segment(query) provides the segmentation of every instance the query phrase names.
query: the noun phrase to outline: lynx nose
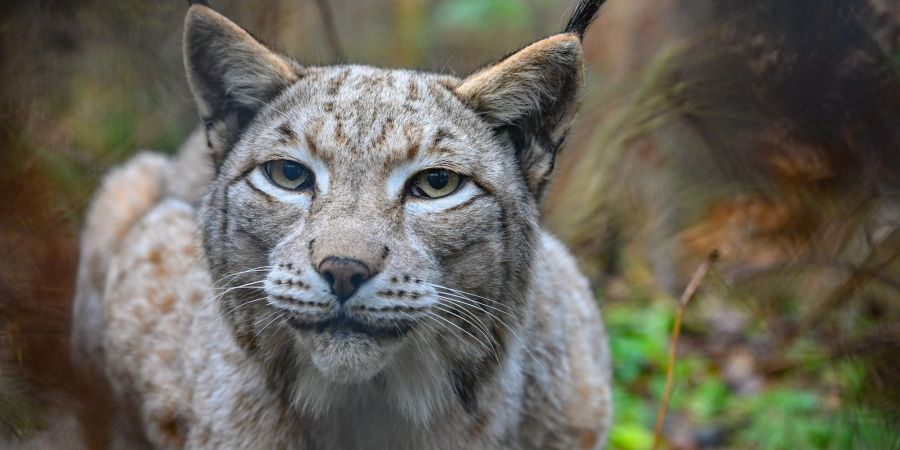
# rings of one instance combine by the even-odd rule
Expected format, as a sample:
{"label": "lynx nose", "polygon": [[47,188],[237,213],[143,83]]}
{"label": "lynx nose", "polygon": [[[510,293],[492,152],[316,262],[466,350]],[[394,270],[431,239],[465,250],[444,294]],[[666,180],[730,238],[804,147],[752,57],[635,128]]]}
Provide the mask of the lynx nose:
{"label": "lynx nose", "polygon": [[337,296],[338,301],[342,303],[352,296],[364,282],[373,276],[369,268],[364,262],[354,259],[331,256],[324,259],[318,266],[318,271],[325,279],[331,287],[331,291]]}

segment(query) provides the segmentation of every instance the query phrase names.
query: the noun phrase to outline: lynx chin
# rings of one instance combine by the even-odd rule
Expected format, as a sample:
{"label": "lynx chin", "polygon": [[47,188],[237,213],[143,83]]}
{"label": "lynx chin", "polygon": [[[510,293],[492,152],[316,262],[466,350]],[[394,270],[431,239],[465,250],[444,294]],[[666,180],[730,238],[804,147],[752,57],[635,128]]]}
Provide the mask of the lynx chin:
{"label": "lynx chin", "polygon": [[589,286],[566,249],[539,226],[539,206],[584,85],[582,37],[604,1],[581,0],[563,32],[538,41],[462,79],[445,75],[353,65],[309,67],[277,53],[206,5],[191,5],[184,23],[184,64],[204,127],[192,136],[174,158],[144,152],[108,174],[92,202],[83,232],[73,327],[74,351],[84,370],[109,379],[121,412],[112,445],[122,447],[242,449],[592,449],[604,446],[612,412],[608,342]]}

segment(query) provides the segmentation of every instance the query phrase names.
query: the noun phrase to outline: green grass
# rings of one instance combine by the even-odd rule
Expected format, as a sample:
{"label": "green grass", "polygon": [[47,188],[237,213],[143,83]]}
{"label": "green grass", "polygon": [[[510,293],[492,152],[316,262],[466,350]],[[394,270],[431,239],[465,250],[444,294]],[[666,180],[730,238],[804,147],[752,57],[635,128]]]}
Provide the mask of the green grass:
{"label": "green grass", "polygon": [[[675,371],[675,384],[668,415],[670,421],[677,416],[679,425],[685,423],[698,430],[714,429],[724,433],[724,448],[763,450],[826,449],[900,449],[900,434],[885,413],[863,405],[859,399],[866,382],[866,365],[859,361],[843,359],[821,360],[815,364],[801,364],[801,369],[767,379],[761,391],[752,395],[741,395],[727,385],[720,372],[719,361],[706,354],[680,352]],[[614,363],[614,422],[609,439],[610,449],[637,450],[650,448],[653,438],[653,428],[665,378],[666,352],[676,302],[669,298],[642,298],[638,297],[605,305],[604,311]],[[803,354],[817,351],[813,340],[801,340]],[[685,314],[691,315],[691,306]]]}

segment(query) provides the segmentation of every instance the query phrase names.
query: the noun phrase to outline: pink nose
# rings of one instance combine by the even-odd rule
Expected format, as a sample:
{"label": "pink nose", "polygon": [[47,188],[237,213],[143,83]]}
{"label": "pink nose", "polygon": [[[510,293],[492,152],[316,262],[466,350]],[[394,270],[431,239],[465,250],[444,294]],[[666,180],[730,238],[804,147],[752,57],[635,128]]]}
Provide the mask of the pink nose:
{"label": "pink nose", "polygon": [[370,279],[373,275],[368,267],[364,262],[354,259],[332,256],[324,259],[318,266],[318,271],[329,284],[333,293],[337,296],[338,301],[342,303],[352,296],[366,280]]}

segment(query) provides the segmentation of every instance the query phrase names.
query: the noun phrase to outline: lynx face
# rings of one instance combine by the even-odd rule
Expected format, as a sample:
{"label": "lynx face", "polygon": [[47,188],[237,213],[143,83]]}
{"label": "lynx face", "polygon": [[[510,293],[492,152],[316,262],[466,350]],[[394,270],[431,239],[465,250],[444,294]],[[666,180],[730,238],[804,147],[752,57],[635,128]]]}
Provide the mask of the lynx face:
{"label": "lynx face", "polygon": [[[423,74],[358,67],[344,67],[309,71],[260,114],[225,159],[207,208],[207,238],[218,277],[260,267],[228,283],[233,286],[262,280],[225,296],[226,310],[258,297],[265,299],[233,311],[239,329],[246,327],[259,343],[277,339],[295,340],[298,348],[310,349],[315,367],[336,380],[357,381],[373,377],[401,348],[433,339],[435,334],[458,337],[466,353],[486,352],[466,331],[487,344],[494,336],[481,336],[465,302],[443,286],[510,303],[523,294],[521,274],[526,272],[535,215],[534,200],[521,194],[527,190],[513,153],[449,91],[450,80]],[[463,316],[475,324],[459,324]]]}
{"label": "lynx face", "polygon": [[308,408],[323,410],[330,386],[356,386],[374,380],[405,379],[409,391],[453,390],[464,402],[474,380],[490,374],[505,357],[529,306],[525,303],[538,216],[537,206],[581,86],[581,45],[577,34],[566,33],[540,41],[464,80],[432,74],[357,66],[304,67],[271,51],[234,24],[206,7],[193,5],[186,21],[185,58],[189,79],[203,117],[217,173],[201,215],[211,271],[221,290],[220,307],[241,344],[270,368],[272,380]]}

